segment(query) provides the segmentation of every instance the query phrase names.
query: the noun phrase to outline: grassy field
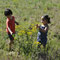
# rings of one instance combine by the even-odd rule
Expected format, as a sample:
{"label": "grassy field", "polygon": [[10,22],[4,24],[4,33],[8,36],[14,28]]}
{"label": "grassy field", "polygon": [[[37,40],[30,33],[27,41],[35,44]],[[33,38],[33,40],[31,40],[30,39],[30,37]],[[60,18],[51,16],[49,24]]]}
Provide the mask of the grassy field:
{"label": "grassy field", "polygon": [[[60,10],[59,12],[60,8],[60,0],[0,0],[0,60],[40,60],[38,59],[43,60],[60,60]],[[16,29],[17,33],[15,37],[13,38],[15,38],[14,43],[15,41],[14,46],[14,50],[13,52],[9,52],[8,49],[9,48],[8,45],[9,41],[6,31],[6,17],[4,15],[4,11],[6,8],[10,8],[13,12],[13,14],[15,17],[17,22],[19,22],[19,26],[16,26]],[[48,26],[50,26],[48,34],[48,40],[47,45],[45,49],[45,51],[42,45],[41,48],[37,48],[38,44],[36,41],[37,41],[37,33],[38,31],[35,27],[35,25],[38,23],[39,24],[41,20],[41,16],[45,14],[48,14],[51,18],[51,24]],[[32,28],[32,30],[31,30],[28,28]],[[18,54],[19,52],[19,56]]]}

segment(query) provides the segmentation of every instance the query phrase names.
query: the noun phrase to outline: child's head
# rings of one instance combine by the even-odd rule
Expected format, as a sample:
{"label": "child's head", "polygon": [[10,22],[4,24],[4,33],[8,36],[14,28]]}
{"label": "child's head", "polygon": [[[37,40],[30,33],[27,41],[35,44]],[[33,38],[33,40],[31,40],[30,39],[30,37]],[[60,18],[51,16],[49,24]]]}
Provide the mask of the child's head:
{"label": "child's head", "polygon": [[5,17],[6,16],[9,16],[13,14],[11,10],[10,9],[6,9],[4,12]]}
{"label": "child's head", "polygon": [[45,15],[41,17],[43,25],[44,24],[49,24],[50,22],[50,17],[47,15]]}

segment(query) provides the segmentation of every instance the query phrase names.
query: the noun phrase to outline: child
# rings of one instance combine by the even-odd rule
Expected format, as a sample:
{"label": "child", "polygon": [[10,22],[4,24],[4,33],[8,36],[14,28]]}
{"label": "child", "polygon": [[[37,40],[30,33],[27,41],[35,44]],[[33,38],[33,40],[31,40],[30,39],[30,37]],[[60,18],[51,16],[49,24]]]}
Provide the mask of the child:
{"label": "child", "polygon": [[47,15],[41,17],[42,21],[41,20],[42,24],[43,25],[38,26],[38,25],[37,23],[36,27],[39,28],[38,36],[37,37],[37,41],[40,42],[45,48],[47,41],[47,35],[49,27],[48,25],[50,22],[50,17]]}
{"label": "child", "polygon": [[13,14],[11,10],[10,9],[6,9],[4,12],[4,14],[7,18],[6,25],[6,30],[8,35],[10,39],[9,48],[9,50],[11,50],[14,39],[13,35],[15,34],[15,22],[18,26],[19,24],[15,21],[15,17],[11,15]]}

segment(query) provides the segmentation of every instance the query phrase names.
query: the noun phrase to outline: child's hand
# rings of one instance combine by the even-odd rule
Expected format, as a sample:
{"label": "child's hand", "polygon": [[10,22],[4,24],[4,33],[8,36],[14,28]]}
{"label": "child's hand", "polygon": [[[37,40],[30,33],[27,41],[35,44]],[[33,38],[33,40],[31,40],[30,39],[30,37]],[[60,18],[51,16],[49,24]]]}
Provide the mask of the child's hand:
{"label": "child's hand", "polygon": [[19,23],[15,21],[16,25],[19,25]]}
{"label": "child's hand", "polygon": [[10,32],[12,36],[13,33],[14,32]]}
{"label": "child's hand", "polygon": [[19,25],[19,23],[17,23],[15,24]]}
{"label": "child's hand", "polygon": [[36,26],[37,29],[39,27],[37,23]]}
{"label": "child's hand", "polygon": [[12,34],[13,37],[15,37],[15,34]]}

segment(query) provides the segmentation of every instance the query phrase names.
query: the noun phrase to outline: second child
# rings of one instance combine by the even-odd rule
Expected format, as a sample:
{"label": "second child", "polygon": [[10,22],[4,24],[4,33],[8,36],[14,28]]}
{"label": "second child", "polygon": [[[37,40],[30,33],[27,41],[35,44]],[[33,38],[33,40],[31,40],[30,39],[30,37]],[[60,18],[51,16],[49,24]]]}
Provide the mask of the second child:
{"label": "second child", "polygon": [[45,15],[41,17],[41,19],[42,25],[38,26],[38,23],[36,26],[39,30],[37,38],[37,41],[40,42],[45,48],[47,41],[47,35],[49,28],[48,24],[50,23],[50,17],[47,15]]}

